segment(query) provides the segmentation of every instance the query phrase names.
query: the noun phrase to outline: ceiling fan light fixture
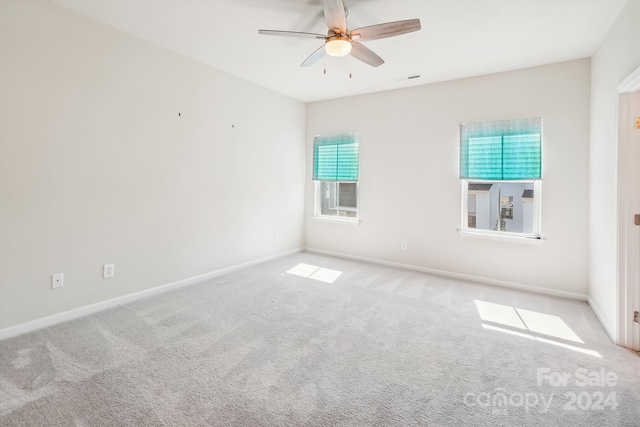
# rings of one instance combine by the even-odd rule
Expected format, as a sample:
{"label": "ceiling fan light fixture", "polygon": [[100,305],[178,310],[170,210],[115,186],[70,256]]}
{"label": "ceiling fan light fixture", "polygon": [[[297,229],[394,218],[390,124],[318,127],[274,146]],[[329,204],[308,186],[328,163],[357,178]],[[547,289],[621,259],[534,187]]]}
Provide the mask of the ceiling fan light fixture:
{"label": "ceiling fan light fixture", "polygon": [[349,40],[343,37],[339,36],[335,36],[328,39],[325,45],[325,49],[327,54],[334,57],[343,57],[347,55],[351,52],[352,46]]}

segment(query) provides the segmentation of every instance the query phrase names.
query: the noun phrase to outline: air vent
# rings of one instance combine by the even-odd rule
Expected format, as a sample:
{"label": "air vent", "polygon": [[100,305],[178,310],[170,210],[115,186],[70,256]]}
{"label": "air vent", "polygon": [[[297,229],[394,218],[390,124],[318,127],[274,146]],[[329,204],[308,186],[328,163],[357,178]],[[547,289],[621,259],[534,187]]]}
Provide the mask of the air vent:
{"label": "air vent", "polygon": [[419,74],[415,74],[411,75],[399,77],[394,78],[395,81],[399,81],[412,80],[421,78],[421,75]]}

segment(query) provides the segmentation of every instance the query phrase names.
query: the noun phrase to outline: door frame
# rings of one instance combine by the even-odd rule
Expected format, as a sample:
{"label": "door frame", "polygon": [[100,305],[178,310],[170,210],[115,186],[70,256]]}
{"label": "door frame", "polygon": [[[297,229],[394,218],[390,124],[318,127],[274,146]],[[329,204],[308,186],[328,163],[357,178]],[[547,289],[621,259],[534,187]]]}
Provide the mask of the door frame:
{"label": "door frame", "polygon": [[632,218],[629,213],[628,198],[628,178],[629,168],[620,163],[626,156],[626,142],[622,140],[625,136],[621,131],[621,121],[626,112],[620,111],[621,95],[635,92],[640,90],[640,67],[639,67],[623,80],[617,88],[618,96],[616,108],[617,150],[617,262],[617,276],[616,299],[617,303],[616,312],[616,344],[636,350],[640,350],[640,324],[633,322],[633,312],[640,309],[636,304],[640,299],[640,278],[636,277],[629,278],[627,274],[628,257],[640,257],[635,247],[630,247],[627,243],[629,234],[633,229]]}

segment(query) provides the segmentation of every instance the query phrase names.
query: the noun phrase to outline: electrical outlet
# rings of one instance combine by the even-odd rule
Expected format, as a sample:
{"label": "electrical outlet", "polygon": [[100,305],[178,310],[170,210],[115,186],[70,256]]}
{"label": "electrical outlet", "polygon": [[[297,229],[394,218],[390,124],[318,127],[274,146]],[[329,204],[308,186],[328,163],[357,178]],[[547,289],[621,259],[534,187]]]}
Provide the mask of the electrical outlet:
{"label": "electrical outlet", "polygon": [[64,280],[63,273],[58,273],[60,274],[53,274],[51,277],[51,288],[53,289],[62,288],[64,284]]}
{"label": "electrical outlet", "polygon": [[407,250],[407,241],[401,241],[401,249],[403,250]]}
{"label": "electrical outlet", "polygon": [[103,267],[103,278],[111,278],[115,276],[115,265],[113,264],[105,264]]}

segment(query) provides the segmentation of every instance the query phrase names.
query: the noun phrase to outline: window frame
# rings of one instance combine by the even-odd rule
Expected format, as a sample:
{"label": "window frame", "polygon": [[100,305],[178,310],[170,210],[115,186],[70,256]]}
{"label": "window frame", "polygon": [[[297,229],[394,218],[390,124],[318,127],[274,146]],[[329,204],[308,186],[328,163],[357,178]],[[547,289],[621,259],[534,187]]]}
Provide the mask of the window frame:
{"label": "window frame", "polygon": [[[459,230],[461,235],[483,236],[505,238],[527,241],[542,241],[541,229],[543,162],[543,145],[544,125],[542,116],[526,118],[460,123],[459,132],[459,178],[461,182],[461,226]],[[488,229],[469,228],[469,186],[474,183],[485,184],[508,184],[533,183],[533,196],[532,229],[530,233]],[[501,193],[499,190],[496,206],[497,212],[497,227],[501,229],[502,221]],[[484,143],[480,140],[494,140],[500,138],[498,146],[492,141]],[[476,199],[476,226],[477,224],[477,197]]]}
{"label": "window frame", "polygon": [[[357,132],[344,133],[329,135],[316,135],[314,138],[312,179],[314,186],[314,204],[313,217],[317,219],[350,223],[359,224],[359,133]],[[320,146],[332,146],[334,141],[336,146],[336,166],[335,170],[336,174],[335,179],[330,175],[326,175],[327,169],[316,169],[320,163],[316,160],[316,155],[319,151],[316,147],[316,143],[321,144]],[[355,207],[340,206],[339,202],[340,184],[355,184]],[[333,190],[336,197],[337,203],[334,208],[328,207],[328,210],[335,211],[335,215],[323,214],[322,209],[325,185],[335,185]],[[356,157],[349,157],[350,154],[348,150],[345,158],[350,159],[346,164],[348,168],[346,173],[340,171],[346,170],[340,168],[341,163],[339,163],[340,153],[339,147],[342,145],[349,145],[354,143],[356,146]],[[334,173],[330,162],[329,165],[329,172]],[[344,142],[344,139],[352,139],[352,142]],[[349,212],[354,212],[354,216],[347,216]],[[353,174],[353,169],[355,163],[355,174]],[[319,157],[322,159],[327,159],[327,157]],[[346,213],[341,216],[341,212]],[[326,160],[324,165],[327,165]]]}

